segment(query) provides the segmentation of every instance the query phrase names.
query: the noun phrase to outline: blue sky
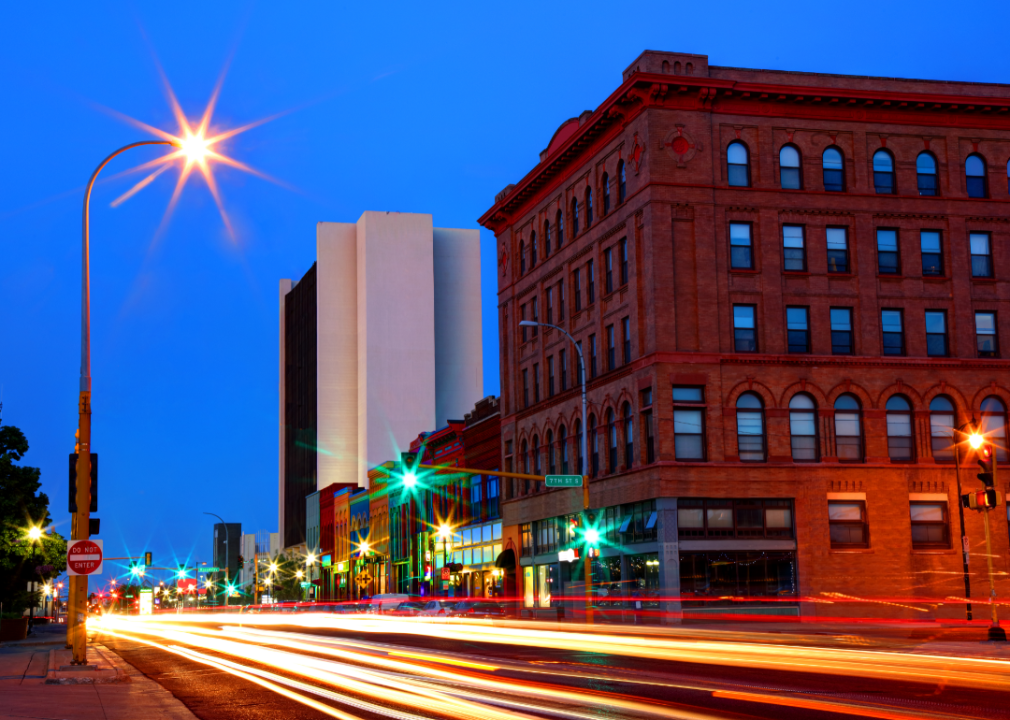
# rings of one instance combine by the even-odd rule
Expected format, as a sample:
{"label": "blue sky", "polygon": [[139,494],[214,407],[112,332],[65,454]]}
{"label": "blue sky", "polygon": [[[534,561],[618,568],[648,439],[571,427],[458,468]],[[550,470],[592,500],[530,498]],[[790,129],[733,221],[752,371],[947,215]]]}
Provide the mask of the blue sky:
{"label": "blue sky", "polygon": [[[499,190],[528,172],[560,123],[600,104],[621,81],[621,71],[645,48],[708,54],[713,65],[1010,83],[1005,37],[1010,11],[1004,2],[970,3],[869,3],[786,5],[748,3],[686,6],[669,3],[386,5],[327,3],[92,3],[14,4],[5,8],[0,39],[1,118],[0,293],[3,323],[0,363],[4,422],[22,427],[32,447],[25,461],[40,467],[59,530],[68,532],[66,467],[76,425],[79,354],[80,211],[84,183],[97,163],[115,148],[150,136],[109,114],[108,108],[172,132],[176,127],[153,60],[157,55],[188,117],[198,118],[226,62],[230,62],[214,121],[222,129],[286,113],[228,142],[226,153],[282,181],[279,185],[227,168],[215,172],[238,238],[231,241],[203,181],[189,182],[165,232],[152,243],[178,174],[171,169],[121,207],[109,204],[143,175],[102,182],[94,193],[92,227],[94,447],[101,457],[101,516],[107,556],[154,551],[156,566],[184,559],[210,561],[212,511],[243,524],[244,531],[277,530],[277,280],[300,277],[314,260],[316,221],[355,221],[364,209],[427,212],[440,227],[473,227]],[[483,230],[485,392],[499,392],[493,236]],[[141,149],[109,166],[107,178],[162,152]]]}

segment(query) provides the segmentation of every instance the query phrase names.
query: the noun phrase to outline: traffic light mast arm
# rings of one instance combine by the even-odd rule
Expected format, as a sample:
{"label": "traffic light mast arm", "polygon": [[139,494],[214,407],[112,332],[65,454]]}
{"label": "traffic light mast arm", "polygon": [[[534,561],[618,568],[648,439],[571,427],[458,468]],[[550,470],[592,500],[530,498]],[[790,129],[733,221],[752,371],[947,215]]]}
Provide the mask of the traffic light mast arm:
{"label": "traffic light mast arm", "polygon": [[499,477],[505,477],[521,479],[527,479],[539,481],[546,481],[546,476],[518,473],[495,471],[457,467],[449,465],[431,465],[421,464],[417,467],[421,469],[433,470],[442,474],[451,473],[460,473],[474,475],[483,475]]}

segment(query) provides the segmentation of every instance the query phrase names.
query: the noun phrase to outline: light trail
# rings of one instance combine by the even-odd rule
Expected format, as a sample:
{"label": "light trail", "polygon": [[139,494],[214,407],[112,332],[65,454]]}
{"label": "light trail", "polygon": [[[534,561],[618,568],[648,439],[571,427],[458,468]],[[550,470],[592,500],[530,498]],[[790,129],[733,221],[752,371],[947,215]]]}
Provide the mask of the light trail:
{"label": "light trail", "polygon": [[[613,717],[706,720],[735,716],[716,713],[694,702],[667,702],[621,692],[583,689],[587,683],[625,684],[632,694],[636,686],[654,692],[668,690],[690,698],[709,699],[896,720],[917,717],[947,718],[956,716],[796,691],[791,692],[713,680],[682,682],[654,673],[573,662],[510,658],[505,660],[368,641],[368,634],[431,635],[435,628],[440,639],[613,655],[644,659],[852,677],[1004,691],[1010,688],[1010,663],[1000,660],[805,646],[799,644],[771,645],[733,640],[718,642],[678,628],[655,628],[644,633],[609,629],[550,630],[525,622],[446,621],[434,623],[412,619],[322,614],[228,614],[190,616],[165,614],[147,617],[106,616],[91,629],[158,647],[248,679],[284,688],[284,696],[303,703],[310,694],[366,713],[411,720],[457,718],[464,720],[523,720],[547,717],[586,720],[605,714]],[[358,639],[272,629],[280,626],[357,632]]]}
{"label": "light trail", "polygon": [[[548,630],[534,623],[518,621],[441,621],[437,625],[440,638],[447,640],[607,654],[634,658],[823,674],[931,684],[940,675],[951,686],[1010,691],[1010,663],[999,660],[842,648],[805,646],[797,643],[771,644],[764,642],[718,641],[691,635],[683,630],[670,628],[633,629],[612,628]],[[246,615],[224,614],[150,616],[160,623],[189,625],[204,624],[249,627],[293,627],[338,630],[363,634],[376,633],[429,637],[434,623],[412,618],[388,618],[371,615],[336,615],[323,613],[283,614],[264,613]]]}

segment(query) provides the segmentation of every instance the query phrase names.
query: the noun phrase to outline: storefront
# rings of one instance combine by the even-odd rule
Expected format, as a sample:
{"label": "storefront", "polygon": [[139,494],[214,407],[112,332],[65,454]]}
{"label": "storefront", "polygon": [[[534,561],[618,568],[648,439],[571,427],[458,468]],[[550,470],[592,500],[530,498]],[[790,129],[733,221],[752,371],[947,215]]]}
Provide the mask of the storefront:
{"label": "storefront", "polygon": [[[441,578],[442,593],[457,597],[502,597],[504,572],[494,564],[502,551],[502,525],[500,521],[470,525],[454,533],[447,547],[443,549],[441,540],[435,546],[435,560],[436,576]],[[449,574],[449,579],[443,578],[442,569],[446,559],[450,563],[463,566],[459,572]]]}

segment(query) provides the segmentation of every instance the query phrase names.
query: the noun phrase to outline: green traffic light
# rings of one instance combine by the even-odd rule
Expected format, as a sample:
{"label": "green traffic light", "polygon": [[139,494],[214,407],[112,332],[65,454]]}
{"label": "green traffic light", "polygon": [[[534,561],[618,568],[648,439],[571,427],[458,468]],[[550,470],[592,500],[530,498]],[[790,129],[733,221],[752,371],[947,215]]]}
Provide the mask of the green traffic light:
{"label": "green traffic light", "polygon": [[584,536],[587,544],[591,545],[595,545],[599,542],[600,536],[599,531],[594,528],[589,528],[585,530]]}

